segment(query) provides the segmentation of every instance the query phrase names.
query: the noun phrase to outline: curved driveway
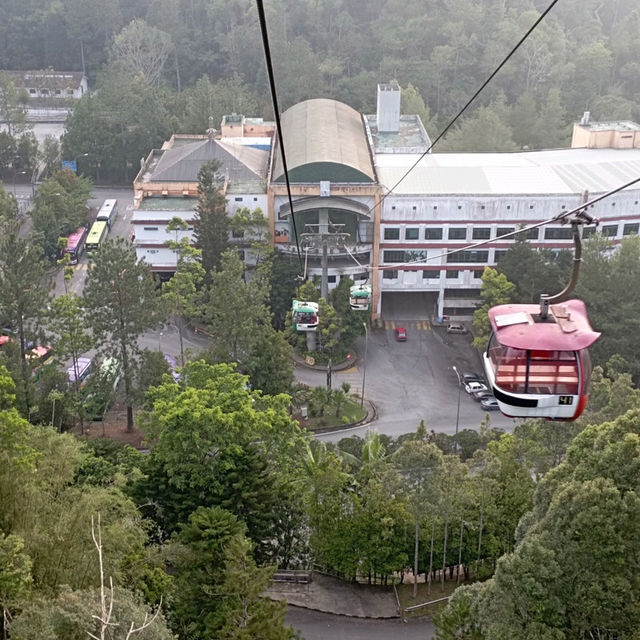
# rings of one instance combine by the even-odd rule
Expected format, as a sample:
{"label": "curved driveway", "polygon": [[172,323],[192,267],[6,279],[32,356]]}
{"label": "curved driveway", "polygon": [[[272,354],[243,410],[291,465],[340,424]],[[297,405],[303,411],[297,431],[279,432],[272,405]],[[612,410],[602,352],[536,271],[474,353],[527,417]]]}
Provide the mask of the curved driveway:
{"label": "curved driveway", "polygon": [[[428,321],[402,322],[407,331],[407,342],[396,342],[392,323],[387,323],[387,329],[374,329],[369,332],[366,363],[364,359],[365,337],[360,338],[355,345],[360,356],[355,366],[349,370],[333,372],[333,385],[336,389],[344,382],[351,384],[351,391],[359,393],[362,388],[363,374],[366,365],[365,396],[375,404],[378,411],[378,418],[375,423],[344,432],[321,435],[322,440],[336,441],[347,435],[365,435],[369,429],[395,437],[415,430],[423,418],[428,429],[451,434],[455,433],[459,396],[460,402],[458,429],[477,429],[486,415],[479,404],[458,387],[456,374],[451,367],[455,365],[459,371],[474,371],[481,374],[478,355],[470,346],[470,335],[448,335],[443,327],[431,327]],[[299,381],[315,386],[326,384],[326,373],[298,366],[295,374]],[[492,425],[508,430],[513,429],[514,421],[495,411],[489,414]]]}
{"label": "curved driveway", "polygon": [[430,640],[436,636],[433,624],[429,618],[411,619],[406,622],[396,619],[387,619],[383,620],[356,618],[330,614],[302,608],[289,606],[287,610],[286,622],[299,631],[305,640]]}

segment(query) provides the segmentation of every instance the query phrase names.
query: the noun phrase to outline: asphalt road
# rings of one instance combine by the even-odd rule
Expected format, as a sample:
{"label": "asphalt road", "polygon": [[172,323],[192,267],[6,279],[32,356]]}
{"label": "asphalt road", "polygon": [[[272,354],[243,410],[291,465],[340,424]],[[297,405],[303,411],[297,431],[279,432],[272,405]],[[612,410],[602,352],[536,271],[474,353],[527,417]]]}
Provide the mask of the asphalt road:
{"label": "asphalt road", "polygon": [[[359,357],[355,366],[344,371],[332,373],[333,386],[337,388],[344,382],[349,382],[352,392],[360,393],[366,366],[365,385],[365,396],[375,404],[379,418],[374,424],[320,436],[324,440],[336,442],[347,435],[359,435],[363,438],[370,428],[393,437],[415,430],[423,418],[428,429],[453,434],[458,429],[477,429],[487,414],[480,406],[458,386],[458,378],[452,367],[456,366],[460,372],[470,371],[482,373],[478,356],[471,347],[469,335],[449,335],[443,327],[432,327],[428,321],[402,321],[407,331],[407,342],[396,342],[391,321],[385,329],[375,329],[370,331],[366,349],[367,357],[365,362],[365,338],[360,338],[356,345]],[[296,374],[300,381],[313,386],[326,384],[326,372],[297,367]],[[514,421],[495,411],[488,414],[492,425],[508,430],[514,429]]]}
{"label": "asphalt road", "polygon": [[406,622],[397,619],[389,620],[378,620],[346,617],[295,607],[288,606],[286,622],[299,631],[305,640],[430,640],[436,636],[433,624],[430,619],[412,619]]}

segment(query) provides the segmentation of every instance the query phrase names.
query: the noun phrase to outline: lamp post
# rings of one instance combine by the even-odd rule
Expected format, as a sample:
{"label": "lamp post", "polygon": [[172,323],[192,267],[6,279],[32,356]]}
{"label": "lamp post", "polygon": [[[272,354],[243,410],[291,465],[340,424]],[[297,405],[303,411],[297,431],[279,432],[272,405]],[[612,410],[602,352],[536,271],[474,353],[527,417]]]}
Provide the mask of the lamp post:
{"label": "lamp post", "polygon": [[361,408],[363,408],[365,388],[366,374],[366,368],[368,345],[368,331],[367,324],[363,321],[363,326],[365,330],[365,354],[363,366],[362,392],[361,395]]}
{"label": "lamp post", "polygon": [[460,404],[461,382],[460,374],[455,366],[452,367],[456,374],[458,382],[458,387],[457,410],[456,416],[455,439],[455,453],[458,454],[458,434],[459,424]]}

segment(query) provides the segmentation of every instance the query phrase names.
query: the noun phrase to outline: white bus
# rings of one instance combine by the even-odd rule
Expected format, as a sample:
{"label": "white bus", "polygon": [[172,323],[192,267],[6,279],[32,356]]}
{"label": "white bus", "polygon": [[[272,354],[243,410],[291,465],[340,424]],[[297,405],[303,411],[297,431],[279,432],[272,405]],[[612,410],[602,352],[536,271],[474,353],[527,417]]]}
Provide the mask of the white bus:
{"label": "white bus", "polygon": [[109,228],[110,229],[117,215],[117,199],[106,199],[101,206],[96,217],[96,221],[106,221]]}

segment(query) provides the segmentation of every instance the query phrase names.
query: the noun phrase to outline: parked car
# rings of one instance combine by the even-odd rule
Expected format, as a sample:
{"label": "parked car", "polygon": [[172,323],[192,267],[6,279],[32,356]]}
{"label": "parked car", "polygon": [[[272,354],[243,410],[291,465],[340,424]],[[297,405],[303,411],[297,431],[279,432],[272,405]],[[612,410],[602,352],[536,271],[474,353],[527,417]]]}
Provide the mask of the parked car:
{"label": "parked car", "polygon": [[464,384],[464,389],[468,394],[472,394],[476,392],[485,391],[489,391],[486,385],[480,382],[476,381],[471,381]]}
{"label": "parked car", "polygon": [[402,327],[397,327],[395,330],[395,337],[397,341],[405,341],[407,340],[406,329]]}
{"label": "parked car", "polygon": [[480,382],[484,382],[484,377],[474,372],[462,372],[460,375],[461,379],[464,384],[474,381]]}
{"label": "parked car", "polygon": [[458,323],[450,323],[447,327],[447,333],[456,334],[465,334],[467,333],[467,329],[462,324]]}
{"label": "parked car", "polygon": [[482,390],[480,391],[474,392],[473,391],[472,396],[474,400],[479,402],[485,399],[489,399],[494,397],[492,392],[488,390]]}
{"label": "parked car", "polygon": [[499,410],[498,400],[493,397],[489,398],[486,398],[480,401],[481,407],[486,411]]}

